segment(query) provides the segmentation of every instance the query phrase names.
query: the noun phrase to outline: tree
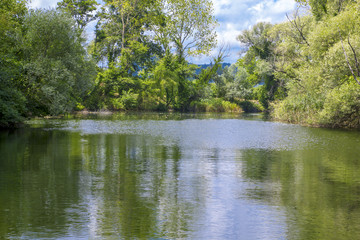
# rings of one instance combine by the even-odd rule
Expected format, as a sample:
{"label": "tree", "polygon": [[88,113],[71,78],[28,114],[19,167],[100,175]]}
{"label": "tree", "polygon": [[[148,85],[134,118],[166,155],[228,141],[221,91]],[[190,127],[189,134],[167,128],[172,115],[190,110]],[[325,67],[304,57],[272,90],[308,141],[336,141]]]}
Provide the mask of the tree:
{"label": "tree", "polygon": [[235,66],[238,64],[232,64],[234,65],[230,66],[228,70],[233,77],[234,78],[229,78],[227,82],[226,83],[226,98],[231,101],[233,101],[237,98],[238,99],[242,99],[249,100],[252,94],[252,89],[253,85],[249,82],[249,74],[244,67],[240,66]]}
{"label": "tree", "polygon": [[48,114],[55,115],[72,110],[79,101],[84,97],[92,87],[95,74],[95,66],[91,61],[87,59],[86,52],[83,46],[83,40],[74,25],[74,21],[66,14],[52,10],[37,10],[29,12],[25,19],[24,25],[27,30],[24,39],[23,49],[24,55],[24,80],[22,85],[22,89],[28,100],[28,109],[35,114]]}
{"label": "tree", "polygon": [[[322,125],[332,127],[359,127],[358,114],[360,108],[359,95],[359,82],[360,70],[358,58],[359,54],[359,32],[360,20],[358,12],[358,1],[331,1],[326,1],[327,13],[322,15],[320,19],[315,15],[297,17],[291,22],[279,25],[274,28],[279,40],[276,44],[275,50],[277,71],[275,75],[277,79],[282,78],[286,79],[287,96],[284,100],[274,104],[274,111],[273,115],[275,118],[291,122]],[[299,30],[294,27],[294,21],[305,24],[302,33],[304,37],[299,36]],[[309,6],[313,7],[314,2],[308,1]],[[335,10],[340,4],[342,6],[339,11]],[[304,44],[304,38],[307,39],[308,44]],[[293,31],[293,35],[287,34]]]}
{"label": "tree", "polygon": [[22,25],[25,13],[26,13],[26,1],[6,0],[0,1],[0,127],[10,127],[14,126],[22,121],[26,111],[25,104],[25,99],[23,95],[19,90],[19,87],[21,75],[21,52],[19,46],[21,42],[21,33],[23,30]]}
{"label": "tree", "polygon": [[166,27],[159,29],[164,37],[168,38],[169,40],[163,42],[170,42],[175,49],[180,59],[190,56],[196,56],[209,53],[212,48],[216,46],[216,34],[215,29],[217,25],[217,21],[213,15],[213,5],[211,1],[207,0],[167,0],[162,2],[164,11],[166,23]]}
{"label": "tree", "polygon": [[296,0],[300,5],[307,6],[311,8],[311,11],[316,20],[320,20],[325,16],[335,16],[345,9],[347,5],[352,3],[355,1],[351,0]]}
{"label": "tree", "polygon": [[[94,53],[98,54],[100,58],[107,58],[107,63],[120,63],[122,60],[128,71],[131,67],[126,57],[133,54],[133,47],[140,49],[139,43],[140,44],[149,49],[146,50],[153,50],[151,46],[149,46],[148,39],[145,33],[155,14],[154,9],[156,7],[155,0],[148,1],[132,0],[106,0],[105,5],[99,15],[99,21],[96,28],[96,35],[94,49]],[[137,64],[141,64],[139,61]]]}
{"label": "tree", "polygon": [[238,41],[246,46],[249,50],[254,51],[255,56],[261,59],[267,59],[271,56],[273,43],[269,36],[269,32],[272,27],[272,24],[264,22],[259,22],[259,23],[253,26],[251,30],[244,30],[237,38]]}
{"label": "tree", "polygon": [[95,16],[91,13],[96,10],[97,3],[96,0],[64,0],[56,4],[59,6],[57,8],[62,10],[70,14],[76,21],[77,26],[82,30],[86,27],[87,24],[95,19]]}
{"label": "tree", "polygon": [[156,104],[158,109],[166,110],[174,107],[175,102],[178,91],[178,69],[179,71],[177,59],[168,51],[167,51],[164,57],[158,61],[152,72],[152,76],[149,80],[149,87],[151,90],[151,94],[157,96],[157,103]]}
{"label": "tree", "polygon": [[160,42],[165,50],[170,49],[178,54],[177,55],[179,67],[178,75],[179,74],[177,86],[178,86],[178,94],[175,108],[181,111],[184,111],[188,109],[192,97],[191,95],[190,84],[187,77],[191,75],[193,71],[192,67],[186,62],[186,58],[192,56],[196,56],[209,53],[212,48],[216,46],[216,32],[214,31],[217,24],[215,17],[213,15],[213,6],[211,1],[207,0],[162,0],[161,4],[165,18],[165,25],[153,29]]}
{"label": "tree", "polygon": [[259,99],[262,104],[265,108],[268,108],[269,101],[274,100],[282,89],[280,88],[281,86],[280,82],[275,79],[274,73],[274,69],[271,69],[274,59],[275,40],[271,37],[270,32],[273,27],[271,23],[260,22],[252,27],[252,29],[248,30],[244,30],[237,38],[237,40],[248,48],[247,52],[243,58],[243,63],[247,69],[247,70],[250,75],[249,77],[256,78],[251,81],[254,84],[261,82],[264,82],[264,86],[262,87],[264,91],[260,91]]}

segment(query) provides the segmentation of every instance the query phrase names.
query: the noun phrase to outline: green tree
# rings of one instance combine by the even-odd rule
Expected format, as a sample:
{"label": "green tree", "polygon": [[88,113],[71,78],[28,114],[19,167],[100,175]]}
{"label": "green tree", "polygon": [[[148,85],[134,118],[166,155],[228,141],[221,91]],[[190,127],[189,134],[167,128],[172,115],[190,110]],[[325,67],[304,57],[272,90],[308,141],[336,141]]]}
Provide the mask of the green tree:
{"label": "green tree", "polygon": [[253,51],[255,56],[261,59],[267,59],[271,56],[272,52],[273,42],[269,35],[269,32],[272,27],[272,24],[264,22],[259,22],[259,23],[253,26],[252,29],[248,30],[244,30],[237,38],[238,41],[248,47],[250,51]]}
{"label": "green tree", "polygon": [[[282,101],[275,104],[273,116],[278,119],[292,122],[315,125],[321,125],[333,127],[359,127],[357,112],[360,106],[358,99],[359,93],[359,82],[360,70],[358,58],[359,54],[359,28],[360,24],[358,12],[358,2],[342,1],[342,8],[338,11],[332,11],[341,2],[326,1],[327,13],[320,18],[314,14],[309,16],[298,17],[291,22],[278,25],[273,29],[279,39],[274,51],[277,59],[275,63],[277,71],[274,77],[286,79],[287,97]],[[295,23],[304,25],[302,33],[308,44],[304,44],[298,37],[299,30],[293,27]],[[309,6],[313,7],[310,1]],[[290,32],[294,34],[286,34]]]}
{"label": "green tree", "polygon": [[93,81],[95,73],[95,66],[91,61],[87,59],[86,52],[83,46],[84,39],[82,39],[80,34],[74,26],[74,21],[66,14],[52,10],[36,10],[29,12],[25,19],[24,25],[27,30],[24,39],[23,51],[24,53],[24,79],[22,87],[28,100],[28,107],[30,111],[36,114],[50,114],[55,115],[72,110],[79,101],[86,96],[93,85]]}
{"label": "green tree", "polygon": [[157,95],[159,100],[158,107],[160,109],[164,108],[165,109],[173,108],[176,100],[178,83],[178,69],[177,64],[178,66],[177,60],[168,50],[164,57],[159,60],[153,71],[153,76],[151,79],[151,83],[150,88],[153,89],[153,93]]}
{"label": "green tree", "polygon": [[19,46],[21,42],[23,29],[22,25],[25,13],[26,13],[26,1],[6,0],[0,2],[0,127],[10,127],[22,122],[26,110],[25,105],[25,99],[23,95],[19,90],[21,75],[21,50]]}
{"label": "green tree", "polygon": [[216,34],[215,29],[217,25],[217,22],[213,14],[214,11],[212,2],[208,0],[156,0],[156,12],[161,12],[161,13],[152,18],[153,23],[149,28],[152,34],[153,41],[162,46],[164,52],[169,51],[177,53],[179,61],[180,62],[188,57],[208,54],[216,45]]}
{"label": "green tree", "polygon": [[325,16],[335,16],[345,9],[348,4],[351,4],[357,1],[349,0],[295,0],[300,4],[305,6],[309,6],[313,15],[316,19],[316,20],[320,20]]}
{"label": "green tree", "polygon": [[209,53],[212,48],[216,46],[216,34],[215,29],[217,25],[217,22],[213,14],[213,5],[211,1],[207,0],[167,0],[163,2],[163,10],[166,17],[166,28],[159,29],[166,32],[162,34],[167,37],[175,48],[180,59],[190,56],[196,56]]}
{"label": "green tree", "polygon": [[211,1],[207,0],[165,0],[161,2],[164,15],[165,15],[165,26],[155,29],[155,36],[161,36],[161,43],[165,43],[163,46],[164,49],[168,49],[175,50],[178,60],[178,91],[177,102],[176,100],[175,108],[181,111],[185,111],[189,108],[191,100],[195,97],[192,84],[188,81],[188,77],[192,77],[194,71],[193,67],[186,62],[186,57],[208,54],[212,48],[216,46],[216,36],[215,27],[217,26],[217,22],[213,14],[213,5]]}
{"label": "green tree", "polygon": [[64,0],[56,4],[59,6],[56,8],[63,10],[71,15],[76,21],[77,26],[81,29],[83,30],[89,22],[94,21],[95,17],[93,13],[96,10],[97,2],[96,0]]}
{"label": "green tree", "polygon": [[99,21],[96,28],[96,36],[93,48],[94,55],[97,55],[99,60],[104,60],[105,57],[108,63],[119,63],[128,70],[132,72],[131,65],[141,66],[145,60],[143,59],[127,59],[131,55],[139,55],[137,51],[142,48],[147,48],[145,52],[153,52],[150,50],[154,50],[153,46],[149,46],[149,37],[145,35],[145,32],[152,23],[152,20],[157,13],[154,9],[156,7],[155,0],[148,1],[128,0],[106,0],[104,5],[99,15]]}
{"label": "green tree", "polygon": [[249,82],[253,84],[253,86],[257,83],[264,82],[263,91],[259,91],[259,100],[265,108],[268,108],[269,102],[282,96],[282,91],[283,91],[281,82],[277,81],[274,75],[274,49],[276,45],[276,41],[272,37],[270,33],[273,26],[269,23],[261,22],[255,25],[254,25],[252,29],[243,31],[237,38],[237,40],[248,48],[247,52],[243,58],[243,63],[249,75]]}

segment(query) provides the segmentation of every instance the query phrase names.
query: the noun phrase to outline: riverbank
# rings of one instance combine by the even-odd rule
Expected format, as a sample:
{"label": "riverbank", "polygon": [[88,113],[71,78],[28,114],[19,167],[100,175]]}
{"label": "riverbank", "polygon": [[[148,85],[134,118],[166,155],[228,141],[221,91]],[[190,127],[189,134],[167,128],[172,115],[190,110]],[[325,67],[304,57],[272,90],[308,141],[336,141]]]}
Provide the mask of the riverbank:
{"label": "riverbank", "polygon": [[275,121],[297,124],[304,126],[339,129],[360,129],[360,105],[357,100],[352,102],[347,100],[343,102],[334,98],[317,105],[307,103],[306,105],[302,105],[303,103],[299,101],[296,102],[289,98],[280,102],[272,103],[270,117]]}

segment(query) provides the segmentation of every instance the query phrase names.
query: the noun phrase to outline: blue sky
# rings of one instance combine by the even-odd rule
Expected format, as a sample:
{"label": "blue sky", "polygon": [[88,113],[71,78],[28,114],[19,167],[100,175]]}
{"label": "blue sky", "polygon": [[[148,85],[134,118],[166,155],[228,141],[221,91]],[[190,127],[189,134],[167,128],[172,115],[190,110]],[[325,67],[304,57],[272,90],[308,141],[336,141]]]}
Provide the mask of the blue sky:
{"label": "blue sky", "polygon": [[[248,29],[255,24],[262,21],[265,21],[273,23],[278,23],[286,20],[285,13],[290,13],[294,10],[296,5],[294,0],[213,0],[215,17],[218,19],[219,25],[217,30],[218,34],[218,42],[228,44],[230,47],[230,56],[224,61],[232,63],[236,61],[239,57],[239,53],[241,49],[240,43],[236,41],[236,36],[240,34],[242,30]],[[33,8],[47,8],[56,7],[56,4],[61,0],[31,0],[30,6]],[[194,58],[192,62],[199,63],[209,63],[209,57]],[[91,30],[94,26],[94,24],[90,24],[88,28],[88,33],[91,37]],[[212,54],[215,55],[217,51],[215,48]]]}

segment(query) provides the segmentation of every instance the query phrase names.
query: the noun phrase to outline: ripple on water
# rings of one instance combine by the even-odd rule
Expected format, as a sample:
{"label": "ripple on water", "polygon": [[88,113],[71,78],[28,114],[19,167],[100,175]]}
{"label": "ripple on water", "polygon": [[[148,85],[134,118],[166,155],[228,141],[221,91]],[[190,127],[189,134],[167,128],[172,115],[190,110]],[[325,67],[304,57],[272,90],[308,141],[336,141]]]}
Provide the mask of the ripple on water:
{"label": "ripple on water", "polygon": [[190,148],[202,148],[245,149],[252,148],[261,149],[290,150],[302,148],[318,141],[315,137],[307,133],[306,128],[294,125],[271,122],[259,121],[253,121],[238,119],[208,119],[204,120],[196,119],[187,119],[180,121],[132,120],[71,120],[53,121],[53,125],[45,129],[52,130],[77,131],[84,135],[101,134],[144,135],[154,137],[159,137],[163,139],[162,144],[171,145],[175,143],[183,147]]}

